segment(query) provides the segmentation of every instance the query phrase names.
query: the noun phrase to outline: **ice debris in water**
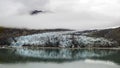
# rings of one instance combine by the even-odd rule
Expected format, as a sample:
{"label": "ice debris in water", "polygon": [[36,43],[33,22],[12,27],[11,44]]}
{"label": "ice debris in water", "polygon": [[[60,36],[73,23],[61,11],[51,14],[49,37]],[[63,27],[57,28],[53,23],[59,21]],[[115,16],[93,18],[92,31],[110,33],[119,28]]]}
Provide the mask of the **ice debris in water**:
{"label": "ice debris in water", "polygon": [[75,35],[71,34],[75,32],[70,31],[72,32],[69,31],[67,32],[51,32],[36,34],[24,36],[22,36],[14,38],[16,41],[12,41],[11,44],[11,46],[19,46],[28,45],[32,45],[36,46],[35,45],[43,47],[47,46],[51,47],[49,46],[54,47],[85,47],[100,46],[116,46],[113,44],[117,43],[115,41],[111,41],[104,38],[99,38],[91,37],[83,35]]}

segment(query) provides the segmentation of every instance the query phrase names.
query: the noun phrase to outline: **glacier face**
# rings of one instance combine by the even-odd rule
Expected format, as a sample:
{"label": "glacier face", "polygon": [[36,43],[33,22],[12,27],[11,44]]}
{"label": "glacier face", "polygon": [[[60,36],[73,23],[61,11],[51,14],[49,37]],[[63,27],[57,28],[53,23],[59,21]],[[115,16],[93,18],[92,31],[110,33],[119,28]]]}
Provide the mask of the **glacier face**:
{"label": "glacier face", "polygon": [[89,37],[83,34],[77,35],[75,35],[73,34],[77,32],[73,31],[68,31],[64,32],[51,32],[36,34],[24,36],[22,36],[14,38],[16,40],[11,42],[11,46],[16,46],[31,45],[43,47],[85,47],[100,46],[116,46],[114,45],[118,42],[108,40],[104,38],[101,38]]}

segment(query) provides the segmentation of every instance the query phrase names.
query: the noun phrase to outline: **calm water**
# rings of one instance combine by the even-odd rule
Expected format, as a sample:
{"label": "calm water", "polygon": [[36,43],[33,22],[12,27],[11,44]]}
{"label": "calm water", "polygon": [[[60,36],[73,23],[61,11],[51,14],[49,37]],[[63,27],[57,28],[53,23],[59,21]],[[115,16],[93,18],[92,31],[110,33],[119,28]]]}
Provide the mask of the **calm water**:
{"label": "calm water", "polygon": [[100,49],[102,50],[98,49],[44,49],[32,48],[34,49],[30,48],[15,48],[13,49],[0,49],[0,68],[120,68],[120,50],[108,50],[106,49],[107,50]]}

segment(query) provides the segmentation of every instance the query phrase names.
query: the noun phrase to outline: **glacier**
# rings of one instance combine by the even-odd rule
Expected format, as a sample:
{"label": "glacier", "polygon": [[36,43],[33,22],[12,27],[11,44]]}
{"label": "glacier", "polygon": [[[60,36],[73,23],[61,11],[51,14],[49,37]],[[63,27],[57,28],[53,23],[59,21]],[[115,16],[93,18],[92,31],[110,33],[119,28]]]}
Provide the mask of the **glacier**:
{"label": "glacier", "polygon": [[107,46],[111,47],[109,46],[113,47],[111,46],[117,46],[117,42],[115,41],[110,40],[100,37],[99,38],[95,37],[91,37],[87,36],[87,33],[80,33],[76,31],[62,31],[64,32],[60,31],[62,32],[49,32],[36,34],[23,36],[15,37],[14,40],[13,39],[10,45],[13,46],[22,46],[26,45],[33,46],[48,47],[64,47],[62,48],[67,47],[71,48],[78,47],[98,47],[102,46],[101,47]]}

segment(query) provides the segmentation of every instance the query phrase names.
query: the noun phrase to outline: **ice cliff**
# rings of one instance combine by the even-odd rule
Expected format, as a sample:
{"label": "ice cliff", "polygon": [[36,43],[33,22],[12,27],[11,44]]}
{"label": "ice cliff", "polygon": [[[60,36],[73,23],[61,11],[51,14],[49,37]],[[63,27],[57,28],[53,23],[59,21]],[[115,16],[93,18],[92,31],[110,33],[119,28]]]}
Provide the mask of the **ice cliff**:
{"label": "ice cliff", "polygon": [[111,46],[116,46],[117,42],[115,41],[110,40],[100,37],[99,38],[95,37],[90,37],[85,34],[87,33],[78,33],[74,31],[69,31],[65,32],[50,32],[37,34],[29,35],[25,36],[15,37],[13,41],[12,39],[11,46],[17,46],[30,45],[34,46],[47,47],[71,47],[69,48],[74,47],[97,47],[101,46],[102,47],[106,46],[113,47]]}

